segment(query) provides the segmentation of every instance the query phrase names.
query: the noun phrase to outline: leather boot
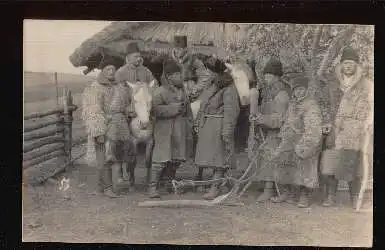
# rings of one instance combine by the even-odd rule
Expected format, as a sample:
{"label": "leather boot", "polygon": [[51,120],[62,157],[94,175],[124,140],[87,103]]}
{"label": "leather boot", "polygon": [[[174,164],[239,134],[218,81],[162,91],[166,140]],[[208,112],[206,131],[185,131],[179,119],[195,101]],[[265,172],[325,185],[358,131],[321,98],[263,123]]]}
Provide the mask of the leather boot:
{"label": "leather boot", "polygon": [[270,181],[266,181],[265,184],[264,190],[262,194],[257,198],[256,202],[264,202],[269,200],[273,197],[274,193],[274,188],[273,190],[274,183]]}
{"label": "leather boot", "polygon": [[309,207],[310,203],[309,204],[310,198],[310,196],[311,192],[309,188],[303,187],[302,186],[301,191],[300,198],[298,204],[297,202],[297,207],[301,208],[305,208]]}
{"label": "leather boot", "polygon": [[[220,184],[216,183],[214,184],[212,184],[209,191],[205,194],[203,196],[204,199],[207,200],[211,200],[216,198],[220,193]],[[215,171],[213,178],[214,179],[216,179],[223,178],[224,174],[224,170],[221,168],[217,168]]]}
{"label": "leather boot", "polygon": [[158,186],[160,179],[162,173],[164,168],[164,164],[160,163],[154,163],[152,166],[148,194],[150,198],[160,198],[160,195],[158,191]]}
{"label": "leather boot", "polygon": [[176,176],[176,172],[179,164],[174,162],[170,163],[172,164],[169,164],[168,168],[170,168],[168,174],[167,178],[166,187],[167,192],[172,193],[173,193],[173,189],[172,180],[174,180]]}
{"label": "leather boot", "polygon": [[350,201],[352,206],[355,207],[356,202],[358,195],[358,183],[359,183],[357,179],[354,180],[349,182],[348,183],[349,189]]}
{"label": "leather boot", "polygon": [[326,187],[327,197],[322,204],[322,206],[326,207],[335,206],[336,194],[338,182],[334,177],[335,176],[328,176],[327,179]]}

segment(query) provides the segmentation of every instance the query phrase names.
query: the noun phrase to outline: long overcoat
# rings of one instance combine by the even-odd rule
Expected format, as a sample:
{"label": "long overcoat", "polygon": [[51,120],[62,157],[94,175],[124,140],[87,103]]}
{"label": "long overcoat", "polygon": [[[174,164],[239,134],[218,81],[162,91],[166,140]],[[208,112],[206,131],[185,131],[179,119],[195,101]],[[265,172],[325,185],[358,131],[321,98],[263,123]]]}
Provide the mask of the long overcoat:
{"label": "long overcoat", "polygon": [[[267,86],[264,87],[261,91],[259,104],[257,108],[261,114],[260,118],[256,123],[255,135],[249,134],[249,158],[251,159],[256,154],[258,154],[258,162],[257,166],[259,173],[257,176],[257,180],[262,181],[274,181],[276,169],[277,166],[282,163],[280,159],[273,159],[273,155],[281,140],[279,135],[280,129],[283,125],[290,98],[291,92],[289,86],[280,81],[276,81]],[[252,147],[251,142],[251,136],[257,137],[257,146]]]}
{"label": "long overcoat", "polygon": [[[189,159],[192,155],[192,112],[187,100],[186,95],[183,88],[179,89],[171,85],[167,81],[163,81],[161,86],[157,88],[154,92],[152,107],[153,115],[155,119],[154,130],[154,135],[155,143],[153,151],[153,161],[161,163],[171,161],[184,161]],[[175,104],[184,103],[185,107],[184,111],[180,113]]]}
{"label": "long overcoat", "polygon": [[353,74],[351,87],[344,87],[344,77],[341,71],[341,64],[338,64],[335,70],[336,81],[331,84],[339,88],[339,94],[334,93],[330,93],[332,103],[333,125],[332,133],[330,135],[328,149],[323,156],[323,160],[321,165],[322,173],[328,175],[335,175],[337,179],[349,181],[353,180],[357,175],[360,176],[362,168],[362,154],[365,136],[373,133],[373,108],[374,104],[373,83],[364,76],[362,68],[359,65],[354,76]]}
{"label": "long overcoat", "polygon": [[305,97],[305,99],[298,101],[293,98],[290,102],[284,124],[281,129],[280,135],[281,139],[281,143],[276,150],[277,157],[283,159],[288,160],[282,164],[278,165],[277,177],[279,184],[291,184],[303,186],[310,188],[316,188],[318,185],[318,167],[319,155],[321,151],[322,141],[322,116],[320,107],[316,100],[310,97]]}
{"label": "long overcoat", "polygon": [[212,85],[208,90],[208,99],[203,102],[199,111],[196,123],[199,129],[195,158],[195,164],[199,165],[199,166],[212,167],[235,168],[234,157],[234,132],[240,110],[239,105],[239,98],[234,83],[225,87],[218,89],[217,85]]}

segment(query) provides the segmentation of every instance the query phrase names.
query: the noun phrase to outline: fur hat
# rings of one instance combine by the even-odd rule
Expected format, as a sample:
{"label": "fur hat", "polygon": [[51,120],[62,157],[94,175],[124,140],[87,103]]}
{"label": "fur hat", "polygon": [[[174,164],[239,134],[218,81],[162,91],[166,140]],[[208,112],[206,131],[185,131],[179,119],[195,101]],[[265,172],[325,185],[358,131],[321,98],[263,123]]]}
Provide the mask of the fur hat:
{"label": "fur hat", "polygon": [[186,48],[187,46],[187,36],[174,36],[174,46],[178,48]]}
{"label": "fur hat", "polygon": [[116,67],[114,68],[118,68],[119,66],[119,62],[115,59],[111,57],[107,56],[105,56],[105,58],[104,56],[98,66],[98,69],[102,70],[103,69],[107,66],[111,65],[114,66]]}
{"label": "fur hat", "polygon": [[263,71],[263,74],[270,74],[281,77],[283,75],[282,64],[279,60],[275,58],[271,58],[266,64]]}
{"label": "fur hat", "polygon": [[351,60],[356,62],[359,63],[359,58],[358,54],[353,48],[349,47],[345,47],[343,51],[341,56],[341,60],[339,61],[343,62],[345,60]]}
{"label": "fur hat", "polygon": [[139,48],[137,44],[138,43],[129,43],[126,48],[126,52],[127,54],[136,53],[140,52]]}
{"label": "fur hat", "polygon": [[182,71],[181,67],[173,60],[169,59],[163,62],[163,75],[169,75],[173,74],[177,72],[181,72]]}
{"label": "fur hat", "polygon": [[298,76],[294,78],[290,81],[290,83],[292,90],[293,90],[298,87],[303,87],[307,89],[309,84],[309,79],[307,77],[303,76]]}

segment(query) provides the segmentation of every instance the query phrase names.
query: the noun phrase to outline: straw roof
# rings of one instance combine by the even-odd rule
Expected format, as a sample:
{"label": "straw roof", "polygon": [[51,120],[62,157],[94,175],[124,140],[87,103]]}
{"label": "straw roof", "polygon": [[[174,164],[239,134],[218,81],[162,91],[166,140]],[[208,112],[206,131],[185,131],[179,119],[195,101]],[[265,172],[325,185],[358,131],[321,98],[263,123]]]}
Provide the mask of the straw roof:
{"label": "straw roof", "polygon": [[[172,43],[175,35],[186,35],[193,54],[198,54],[201,56],[209,56],[215,54],[221,61],[231,54],[229,47],[235,46],[240,40],[245,39],[245,32],[244,27],[248,25],[236,24],[212,23],[187,23],[165,22],[113,22],[113,23],[81,44],[70,56],[70,61],[75,67],[86,66],[91,70],[96,67],[104,53],[105,54],[122,58],[126,55],[125,49],[128,43],[133,42],[138,43],[139,47],[145,55],[152,57],[166,55],[172,47]],[[210,42],[215,46],[204,46]]]}

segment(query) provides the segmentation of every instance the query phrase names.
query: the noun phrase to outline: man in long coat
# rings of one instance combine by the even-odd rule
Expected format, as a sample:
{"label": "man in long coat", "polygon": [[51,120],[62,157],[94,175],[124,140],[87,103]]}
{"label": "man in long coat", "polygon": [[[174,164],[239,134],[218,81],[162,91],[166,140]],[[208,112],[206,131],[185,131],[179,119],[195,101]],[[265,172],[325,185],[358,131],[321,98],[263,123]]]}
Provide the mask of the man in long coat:
{"label": "man in long coat", "polygon": [[272,201],[294,203],[296,198],[297,191],[300,191],[300,198],[297,204],[298,207],[308,207],[310,195],[314,189],[318,187],[318,164],[322,141],[322,117],[321,110],[314,96],[308,91],[309,83],[309,79],[301,76],[291,80],[291,86],[293,90],[293,97],[290,101],[284,124],[281,129],[280,135],[281,137],[281,142],[274,154],[278,159],[286,161],[282,164],[278,165],[278,182],[282,184],[287,184],[287,193],[283,193],[280,197],[273,197]]}
{"label": "man in long coat", "polygon": [[130,89],[120,84],[116,84],[114,76],[116,71],[115,62],[112,58],[104,58],[98,67],[102,70],[96,80],[91,85],[86,87],[83,93],[83,103],[82,118],[86,124],[86,130],[88,137],[87,152],[86,156],[90,165],[96,163],[98,171],[97,172],[97,192],[106,194],[111,197],[117,197],[121,184],[125,185],[122,174],[122,163],[133,164],[135,158],[133,155],[133,145],[130,139],[129,123],[131,118],[135,116],[135,112],[132,110],[131,101]]}
{"label": "man in long coat", "polygon": [[167,168],[176,169],[180,164],[188,159],[191,155],[191,151],[192,145],[188,144],[192,142],[192,127],[189,125],[192,124],[192,114],[185,91],[184,90],[180,67],[172,60],[165,60],[163,70],[162,85],[156,89],[153,98],[153,106],[152,111],[155,118],[154,131],[154,135],[155,143],[153,153],[153,161],[149,191],[150,198],[156,198],[160,197],[157,188],[163,171]]}
{"label": "man in long coat", "polygon": [[[231,75],[227,72],[221,74],[214,80],[214,84],[209,88],[207,98],[203,100],[196,121],[196,126],[198,134],[198,138],[195,157],[195,165],[201,166],[213,168],[214,172],[213,179],[223,178],[226,171],[230,168],[235,168],[234,153],[234,132],[240,110],[238,94]],[[213,199],[219,195],[219,184],[212,184],[209,192],[204,195],[204,199]]]}
{"label": "man in long coat", "polygon": [[136,43],[130,43],[127,47],[126,64],[117,70],[115,77],[117,82],[125,82],[127,81],[131,83],[142,82],[149,83],[155,80],[157,86],[157,82],[152,73],[147,67],[143,66],[143,59],[141,55],[140,51]]}
{"label": "man in long coat", "polygon": [[373,133],[373,104],[374,106],[373,82],[369,81],[363,74],[363,70],[359,63],[359,56],[355,50],[347,46],[342,52],[340,64],[337,65],[335,71],[335,82],[331,82],[330,94],[331,110],[333,127],[327,139],[327,150],[323,153],[323,157],[321,165],[321,172],[327,181],[327,197],[322,206],[330,206],[334,204],[338,180],[343,180],[348,181],[352,202],[354,202],[359,186],[362,173],[363,162],[362,161],[365,135]]}
{"label": "man in long coat", "polygon": [[266,85],[262,89],[261,91],[259,104],[256,110],[260,110],[255,115],[250,115],[250,120],[255,121],[256,125],[261,129],[256,129],[256,135],[249,135],[250,140],[252,136],[256,136],[261,146],[259,152],[253,152],[259,154],[258,166],[260,169],[256,180],[264,182],[264,192],[257,198],[257,202],[261,202],[269,200],[274,196],[274,182],[276,171],[276,167],[280,163],[279,159],[272,160],[273,153],[280,143],[279,133],[284,121],[290,98],[290,87],[279,79],[283,74],[281,62],[275,58],[271,58],[266,64],[263,71]]}

